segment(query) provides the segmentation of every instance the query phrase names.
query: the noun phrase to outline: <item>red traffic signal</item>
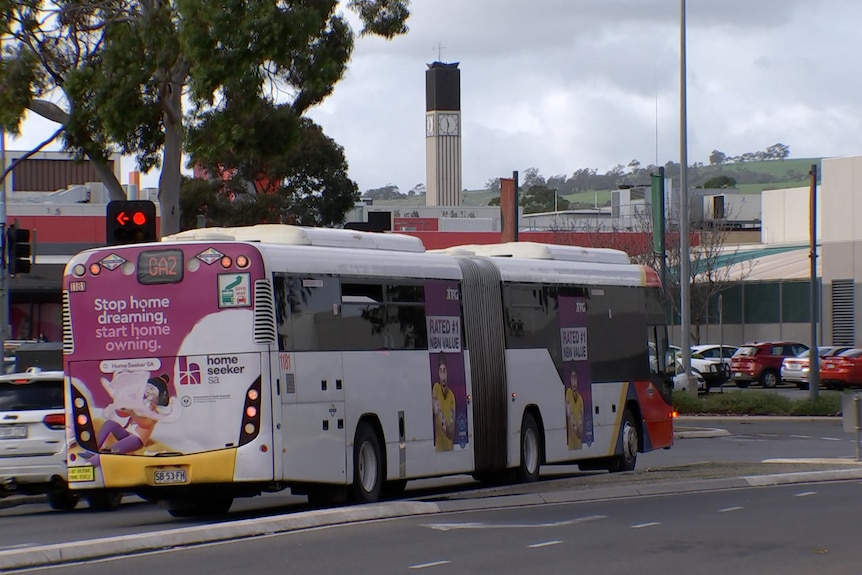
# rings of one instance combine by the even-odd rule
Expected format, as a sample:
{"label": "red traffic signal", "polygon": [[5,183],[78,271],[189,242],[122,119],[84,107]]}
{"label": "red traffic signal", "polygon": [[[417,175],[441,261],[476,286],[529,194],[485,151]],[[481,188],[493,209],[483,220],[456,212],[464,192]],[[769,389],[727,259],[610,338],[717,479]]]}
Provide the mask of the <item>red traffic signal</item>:
{"label": "red traffic signal", "polygon": [[156,208],[153,202],[146,200],[123,200],[109,202],[107,206],[106,223],[106,245],[112,245],[159,241],[156,229]]}

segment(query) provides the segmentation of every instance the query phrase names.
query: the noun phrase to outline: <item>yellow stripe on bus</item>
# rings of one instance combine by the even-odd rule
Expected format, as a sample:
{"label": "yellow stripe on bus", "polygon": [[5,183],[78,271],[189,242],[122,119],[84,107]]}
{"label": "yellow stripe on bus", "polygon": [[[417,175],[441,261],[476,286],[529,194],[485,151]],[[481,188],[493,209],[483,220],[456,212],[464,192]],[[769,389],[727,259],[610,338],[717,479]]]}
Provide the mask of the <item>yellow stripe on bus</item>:
{"label": "yellow stripe on bus", "polygon": [[236,462],[236,448],[179,456],[152,457],[111,454],[101,454],[100,458],[106,488],[116,488],[137,487],[143,485],[154,485],[154,473],[158,470],[184,469],[186,473],[187,483],[220,483],[233,482]]}

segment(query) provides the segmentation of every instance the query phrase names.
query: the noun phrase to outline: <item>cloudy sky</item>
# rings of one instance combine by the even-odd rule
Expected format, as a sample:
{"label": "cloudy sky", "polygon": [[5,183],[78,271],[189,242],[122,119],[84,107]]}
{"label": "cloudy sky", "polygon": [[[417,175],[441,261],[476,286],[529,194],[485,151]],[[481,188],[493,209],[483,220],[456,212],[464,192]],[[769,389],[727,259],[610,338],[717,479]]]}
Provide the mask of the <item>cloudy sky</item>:
{"label": "cloudy sky", "polygon": [[[351,176],[363,191],[394,183],[404,192],[425,181],[424,83],[426,67],[442,53],[442,62],[460,62],[463,127],[463,187],[481,189],[490,178],[511,176],[512,171],[536,168],[545,176],[569,174],[585,166],[602,172],[635,159],[644,165],[680,160],[680,0],[413,0],[409,34],[391,41],[360,37],[348,72],[331,97],[310,114],[345,149]],[[687,107],[689,163],[706,162],[713,148],[730,155],[760,150],[778,142],[789,145],[792,157],[862,155],[862,75],[857,62],[862,54],[862,3],[858,0],[687,0]],[[45,124],[28,120],[23,137],[7,143],[7,149],[27,149],[53,131]],[[156,185],[157,173],[144,177],[144,185]]]}

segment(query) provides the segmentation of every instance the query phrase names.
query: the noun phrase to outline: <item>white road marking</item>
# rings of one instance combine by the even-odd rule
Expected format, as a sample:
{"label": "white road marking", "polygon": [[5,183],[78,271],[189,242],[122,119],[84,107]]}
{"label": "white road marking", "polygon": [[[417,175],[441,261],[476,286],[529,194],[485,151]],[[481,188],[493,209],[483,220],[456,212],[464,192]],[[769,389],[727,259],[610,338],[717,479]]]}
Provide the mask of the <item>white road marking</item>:
{"label": "white road marking", "polygon": [[439,561],[433,562],[428,563],[409,566],[409,569],[421,569],[449,564],[451,561]]}
{"label": "white road marking", "polygon": [[793,438],[797,438],[806,439],[810,438],[812,436],[806,435],[790,435],[789,437]]}
{"label": "white road marking", "polygon": [[844,440],[840,438],[826,437],[821,437],[822,440],[831,441],[842,441]]}
{"label": "white road marking", "polygon": [[630,527],[633,529],[637,529],[654,526],[660,525],[660,523],[658,522],[650,522],[646,523],[633,525]]}
{"label": "white road marking", "polygon": [[729,512],[743,509],[743,507],[739,506],[735,506],[731,507],[725,508],[717,510],[720,513]]}
{"label": "white road marking", "polygon": [[526,524],[499,524],[479,522],[451,523],[435,523],[423,525],[429,528],[442,531],[448,531],[462,529],[510,529],[558,527],[572,525],[605,518],[608,516],[600,515],[595,515],[569,520],[550,523]]}
{"label": "white road marking", "polygon": [[558,540],[552,540],[554,541],[550,541],[528,545],[529,548],[540,548],[555,545],[560,544],[563,542]]}
{"label": "white road marking", "polygon": [[794,495],[797,497],[803,497],[813,495],[817,494],[816,493],[815,491],[810,491],[806,492],[802,492]]}

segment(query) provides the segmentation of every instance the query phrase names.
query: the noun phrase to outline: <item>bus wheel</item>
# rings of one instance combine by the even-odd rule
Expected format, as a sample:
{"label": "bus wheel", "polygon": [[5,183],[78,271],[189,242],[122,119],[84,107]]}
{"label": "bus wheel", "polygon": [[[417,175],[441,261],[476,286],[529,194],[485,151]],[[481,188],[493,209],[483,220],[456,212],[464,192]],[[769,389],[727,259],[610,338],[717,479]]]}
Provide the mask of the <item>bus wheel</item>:
{"label": "bus wheel", "polygon": [[112,511],[116,510],[120,507],[122,500],[122,493],[115,491],[99,491],[91,493],[86,496],[88,502],[91,509],[98,511]]}
{"label": "bus wheel", "polygon": [[384,473],[383,460],[379,440],[373,428],[368,423],[361,423],[358,427],[354,441],[354,450],[353,483],[351,487],[351,499],[358,503],[367,503],[379,500],[382,487]]}
{"label": "bus wheel", "polygon": [[629,408],[626,408],[623,414],[622,425],[620,432],[622,441],[622,453],[613,457],[608,468],[608,472],[621,472],[634,470],[636,465],[639,441],[639,429],[634,416]]}
{"label": "bus wheel", "polygon": [[62,511],[69,511],[75,509],[79,501],[79,498],[77,494],[71,491],[66,487],[53,489],[47,493],[48,502],[50,507],[55,510]]}
{"label": "bus wheel", "polygon": [[534,417],[531,413],[525,413],[522,421],[521,430],[520,453],[520,465],[518,471],[518,481],[523,482],[534,482],[538,480],[539,476],[541,456],[541,444],[538,427]]}

